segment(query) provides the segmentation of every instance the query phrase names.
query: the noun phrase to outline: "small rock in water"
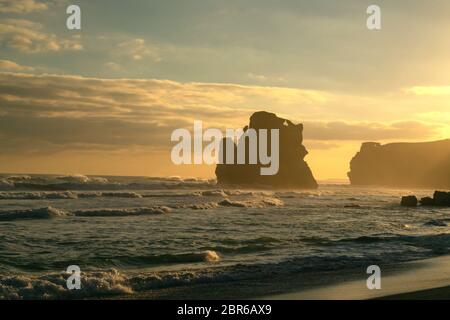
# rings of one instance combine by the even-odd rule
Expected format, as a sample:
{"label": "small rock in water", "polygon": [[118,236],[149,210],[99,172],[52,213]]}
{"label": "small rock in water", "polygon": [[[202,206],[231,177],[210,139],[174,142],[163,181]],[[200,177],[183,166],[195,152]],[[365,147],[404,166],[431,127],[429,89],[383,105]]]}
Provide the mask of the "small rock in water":
{"label": "small rock in water", "polygon": [[420,202],[422,206],[432,206],[436,203],[434,203],[434,199],[430,197],[424,197],[422,198],[421,198]]}
{"label": "small rock in water", "polygon": [[450,192],[436,191],[435,191],[433,196],[435,205],[438,206],[450,206]]}
{"label": "small rock in water", "polygon": [[418,202],[418,200],[416,196],[403,196],[401,200],[401,206],[412,207],[416,207]]}

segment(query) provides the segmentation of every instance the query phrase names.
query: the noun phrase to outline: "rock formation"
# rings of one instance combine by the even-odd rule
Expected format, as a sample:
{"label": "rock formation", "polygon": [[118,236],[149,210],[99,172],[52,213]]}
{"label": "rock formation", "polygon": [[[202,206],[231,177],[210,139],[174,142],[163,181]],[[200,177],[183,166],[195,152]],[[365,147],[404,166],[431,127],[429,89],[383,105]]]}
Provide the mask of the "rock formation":
{"label": "rock formation", "polygon": [[450,188],[450,140],[443,140],[442,141],[415,143],[395,143],[383,145],[373,142],[369,142],[363,143],[361,149],[351,161],[350,166],[349,178],[352,185],[371,185],[397,187],[405,187]]}
{"label": "rock formation", "polygon": [[401,206],[412,207],[416,207],[418,203],[418,200],[416,196],[403,196],[401,200]]}
{"label": "rock formation", "polygon": [[[421,206],[431,206],[446,207],[450,207],[450,192],[440,191],[435,191],[433,197],[434,198],[429,197],[425,197],[421,198],[420,202]],[[401,200],[401,205],[404,206],[413,207],[417,206],[418,201],[416,196],[403,196]]]}
{"label": "rock formation", "polygon": [[[218,164],[216,168],[216,175],[219,184],[227,184],[254,187],[271,188],[301,188],[308,189],[317,188],[317,183],[308,165],[303,159],[308,153],[306,149],[302,144],[303,138],[302,134],[303,128],[302,124],[295,125],[291,121],[277,117],[275,114],[266,112],[256,112],[251,116],[249,125],[244,128],[244,133],[249,129],[254,129],[258,132],[261,129],[279,129],[279,169],[277,173],[273,175],[261,175],[260,169],[267,166],[262,165],[260,161],[255,164],[249,164],[248,140],[243,135],[236,146],[233,142],[235,160],[233,164],[225,164],[226,150],[223,153],[223,164]],[[242,143],[246,143],[246,164],[237,164],[236,157],[237,146]],[[267,150],[271,150],[269,145]],[[268,143],[270,146],[270,139]]]}

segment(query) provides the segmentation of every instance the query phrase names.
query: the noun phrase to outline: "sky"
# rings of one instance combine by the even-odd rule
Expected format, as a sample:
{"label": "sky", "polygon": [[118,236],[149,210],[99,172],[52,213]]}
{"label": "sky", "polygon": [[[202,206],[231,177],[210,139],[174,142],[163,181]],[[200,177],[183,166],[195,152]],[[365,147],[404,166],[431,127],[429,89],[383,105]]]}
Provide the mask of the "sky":
{"label": "sky", "polygon": [[[0,172],[116,175],[183,176],[214,177],[214,166],[175,166],[170,161],[171,132],[178,128],[192,128],[194,120],[202,120],[207,127],[224,128],[243,128],[252,112],[266,110],[304,125],[304,143],[310,154],[305,158],[317,179],[345,179],[351,159],[359,149],[362,142],[426,141],[450,138],[450,2],[443,0],[427,1],[303,0],[177,0],[154,1],[144,0],[102,0],[76,1],[0,0]],[[382,30],[368,30],[366,8],[375,3],[381,8]],[[66,9],[71,3],[81,7],[81,30],[68,30]]]}

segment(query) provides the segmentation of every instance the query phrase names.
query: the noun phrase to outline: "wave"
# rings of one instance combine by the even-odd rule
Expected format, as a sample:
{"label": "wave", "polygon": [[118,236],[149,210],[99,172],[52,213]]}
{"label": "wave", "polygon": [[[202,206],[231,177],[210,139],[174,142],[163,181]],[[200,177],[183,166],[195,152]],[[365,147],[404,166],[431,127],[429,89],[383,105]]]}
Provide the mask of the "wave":
{"label": "wave", "polygon": [[92,183],[97,183],[104,184],[108,183],[108,179],[101,177],[90,177],[83,175],[79,174],[76,174],[72,175],[58,176],[54,179],[58,180],[71,183],[81,183],[85,184]]}
{"label": "wave", "polygon": [[252,208],[278,207],[284,206],[284,202],[277,198],[267,197],[263,197],[265,198],[259,198],[250,200],[240,201],[233,201],[229,199],[225,199],[219,202],[218,203],[219,206],[228,207]]}
{"label": "wave", "polygon": [[139,194],[134,192],[103,192],[99,195],[102,197],[110,197],[127,198],[142,198],[142,195]]}
{"label": "wave", "polygon": [[68,191],[64,192],[0,192],[0,200],[33,200],[54,199],[78,199],[78,194]]}
{"label": "wave", "polygon": [[345,238],[337,240],[321,239],[321,243],[318,239],[317,243],[323,246],[336,246],[343,245],[347,246],[349,243],[353,243],[357,245],[377,246],[381,246],[386,250],[389,245],[398,249],[400,245],[404,245],[412,249],[413,248],[424,250],[430,254],[448,254],[450,251],[450,233],[439,233],[441,234],[423,235],[413,235],[391,234],[382,234],[366,236],[362,236],[353,238]]}
{"label": "wave", "polygon": [[0,190],[10,190],[14,189],[14,184],[11,182],[5,179],[0,179]]}
{"label": "wave", "polygon": [[[149,287],[155,288],[164,286],[177,285],[181,282],[185,283],[190,280],[198,280],[199,278],[195,276],[195,272],[162,274],[161,277],[156,273],[133,275],[125,275],[115,269],[105,271],[83,271],[81,278],[81,289],[77,290],[71,290],[67,289],[67,282],[71,274],[66,272],[48,274],[37,276],[19,275],[0,277],[0,299],[77,299],[93,297],[99,297],[123,295],[129,295]],[[200,262],[213,263],[220,260],[219,256],[215,251],[207,250],[203,252],[174,255],[168,255],[158,256],[157,259],[162,262],[180,262],[187,263]]]}
{"label": "wave", "polygon": [[109,271],[85,272],[82,273],[81,290],[67,290],[67,280],[71,274],[65,272],[59,273],[48,274],[40,276],[34,276],[19,275],[0,278],[0,299],[65,299],[69,298],[76,299],[82,298],[129,294],[133,293],[133,289],[126,285],[128,279],[115,269]]}
{"label": "wave", "polygon": [[69,215],[67,212],[50,207],[35,209],[17,210],[12,211],[8,210],[6,211],[4,210],[0,211],[0,221],[22,220],[47,219],[61,217]]}
{"label": "wave", "polygon": [[276,207],[280,207],[284,205],[284,202],[279,199],[270,197],[262,197],[254,199],[248,200],[231,200],[227,198],[217,202],[213,202],[190,204],[185,204],[176,206],[173,208],[180,209],[205,210],[211,209],[215,209],[221,207],[249,208],[259,208]]}
{"label": "wave", "polygon": [[161,190],[184,189],[209,189],[216,185],[216,180],[191,178],[185,179],[174,177],[165,178],[151,177],[110,177],[88,176],[77,174],[73,175],[56,176],[52,175],[17,175],[11,176],[0,175],[0,189],[5,190],[13,189],[20,190],[52,191],[101,190]]}
{"label": "wave", "polygon": [[219,207],[218,203],[213,202],[210,202],[206,203],[191,204],[183,205],[179,205],[174,208],[180,209],[184,209],[201,210],[205,210],[214,209]]}
{"label": "wave", "polygon": [[47,219],[71,216],[82,217],[110,217],[133,216],[159,215],[163,214],[170,213],[172,209],[165,206],[157,206],[155,207],[123,208],[124,209],[94,209],[71,211],[66,211],[49,207],[33,209],[15,210],[4,210],[0,211],[0,221],[25,220]]}
{"label": "wave", "polygon": [[[75,299],[95,297],[132,295],[141,292],[152,291],[157,297],[158,293],[156,290],[161,289],[204,284],[214,284],[235,282],[256,281],[272,279],[275,286],[277,277],[283,276],[287,279],[304,274],[351,269],[356,268],[364,268],[370,264],[396,263],[425,258],[429,256],[425,253],[412,252],[401,256],[396,251],[380,255],[376,254],[358,255],[340,253],[334,256],[325,256],[320,254],[303,257],[297,257],[277,262],[260,264],[252,263],[188,269],[177,271],[131,272],[122,273],[114,269],[106,271],[82,271],[81,290],[66,290],[66,284],[69,274],[65,273],[53,273],[39,276],[19,275],[0,277],[0,299]],[[205,252],[143,257],[136,257],[140,263],[144,262],[189,263],[194,262],[204,263],[217,262],[220,258],[217,252],[210,250]],[[129,262],[134,263],[133,258],[129,256]]]}
{"label": "wave", "polygon": [[0,192],[0,200],[48,200],[69,199],[98,198],[105,197],[120,198],[142,198],[142,195],[135,192],[81,192],[63,191],[58,192]]}
{"label": "wave", "polygon": [[73,215],[81,217],[109,217],[132,216],[139,216],[154,215],[158,215],[167,213],[171,212],[171,208],[164,206],[155,207],[149,208],[145,207],[137,208],[111,209],[93,209],[73,211]]}

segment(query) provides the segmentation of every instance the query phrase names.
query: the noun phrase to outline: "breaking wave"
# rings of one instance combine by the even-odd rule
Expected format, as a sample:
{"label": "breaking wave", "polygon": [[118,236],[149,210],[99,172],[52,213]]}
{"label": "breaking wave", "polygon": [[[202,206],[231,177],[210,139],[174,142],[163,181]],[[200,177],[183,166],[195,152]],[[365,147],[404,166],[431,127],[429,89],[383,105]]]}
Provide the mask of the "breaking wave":
{"label": "breaking wave", "polygon": [[57,175],[56,179],[64,182],[73,183],[82,183],[80,184],[97,183],[104,184],[108,183],[108,179],[101,177],[90,177],[83,175],[77,174],[72,175],[58,176]]}
{"label": "breaking wave", "polygon": [[[400,256],[395,252],[383,256],[375,255],[361,256],[342,253],[333,257],[314,255],[306,257],[298,257],[274,263],[256,264],[241,264],[230,266],[208,267],[200,269],[187,269],[176,271],[132,272],[122,273],[115,269],[111,269],[107,271],[83,271],[80,290],[66,290],[66,284],[69,274],[64,272],[33,276],[28,275],[17,275],[0,277],[0,299],[76,299],[96,297],[132,295],[141,292],[152,291],[157,294],[156,290],[160,289],[211,283],[228,283],[232,281],[251,281],[274,278],[280,276],[290,277],[309,272],[344,270],[354,268],[365,267],[370,263],[392,263],[427,257],[425,253]],[[172,263],[209,263],[218,261],[219,255],[214,251],[204,251],[206,252],[146,257],[138,257],[140,259]]]}
{"label": "breaking wave", "polygon": [[230,207],[253,208],[277,207],[279,207],[284,206],[284,202],[277,198],[265,197],[263,198],[259,198],[250,200],[240,201],[233,201],[229,199],[225,199],[219,202],[218,203],[219,206]]}
{"label": "breaking wave", "polygon": [[76,174],[74,175],[54,176],[50,175],[0,175],[0,190],[9,190],[13,189],[18,190],[55,191],[82,190],[164,190],[202,188],[209,189],[216,185],[216,181],[209,179],[193,179],[195,178],[184,179],[177,177],[166,178],[150,177],[107,177],[88,176]]}
{"label": "breaking wave", "polygon": [[163,214],[171,212],[170,208],[163,206],[147,208],[135,208],[113,209],[97,209],[81,210],[75,211],[72,213],[76,216],[85,217],[110,217],[131,216],[135,216],[156,215]]}
{"label": "breaking wave", "polygon": [[5,210],[0,211],[0,221],[22,220],[47,219],[61,217],[69,215],[67,212],[50,207],[35,209],[17,210],[12,211],[10,210],[5,211]]}
{"label": "breaking wave", "polygon": [[[203,282],[203,276],[194,272],[188,272],[180,273],[176,272],[162,273],[155,273],[132,275],[125,275],[114,269],[106,271],[91,271],[83,272],[81,279],[81,289],[77,290],[67,290],[67,280],[71,274],[65,272],[48,274],[36,276],[20,275],[0,277],[0,299],[78,299],[83,298],[128,295],[132,294],[137,291],[141,291],[153,288],[167,287],[185,284],[192,282]],[[208,250],[203,252],[173,255],[165,255],[155,257],[162,263],[187,263],[200,262],[213,263],[219,261],[221,257],[214,251]],[[214,281],[213,275],[210,279]]]}
{"label": "breaking wave", "polygon": [[0,192],[0,200],[45,200],[72,199],[95,198],[99,198],[103,197],[108,198],[142,198],[143,196],[135,192],[74,192],[70,191],[52,192],[39,192]]}

